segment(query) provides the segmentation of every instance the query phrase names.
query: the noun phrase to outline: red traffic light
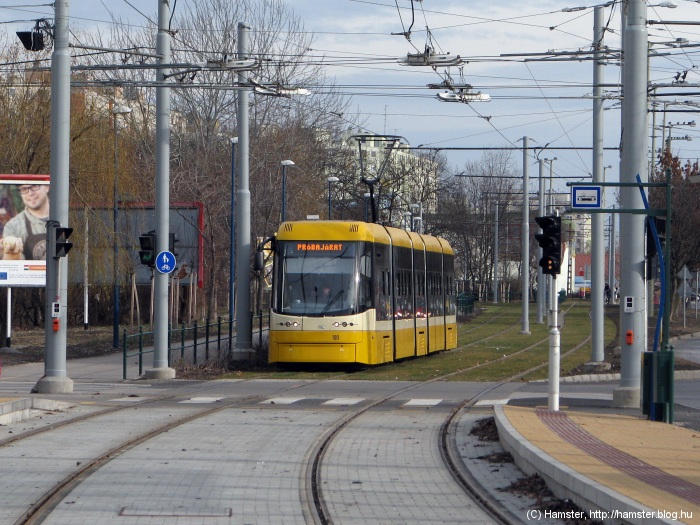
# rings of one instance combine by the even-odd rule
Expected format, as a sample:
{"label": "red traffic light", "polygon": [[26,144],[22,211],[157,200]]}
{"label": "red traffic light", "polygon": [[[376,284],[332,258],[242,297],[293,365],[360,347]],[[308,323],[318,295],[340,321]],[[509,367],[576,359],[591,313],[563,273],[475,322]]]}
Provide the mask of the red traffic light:
{"label": "red traffic light", "polygon": [[561,257],[561,218],[554,215],[535,217],[536,222],[543,229],[542,233],[536,234],[535,238],[542,249],[542,257],[539,262],[545,274],[556,275],[560,273]]}

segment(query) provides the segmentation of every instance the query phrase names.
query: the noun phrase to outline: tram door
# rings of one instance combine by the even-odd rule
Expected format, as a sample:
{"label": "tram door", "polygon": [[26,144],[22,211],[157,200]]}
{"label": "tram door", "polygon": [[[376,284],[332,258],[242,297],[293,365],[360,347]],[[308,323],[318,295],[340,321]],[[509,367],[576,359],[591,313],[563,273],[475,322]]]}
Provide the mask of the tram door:
{"label": "tram door", "polygon": [[415,327],[416,355],[421,356],[427,354],[428,350],[428,332],[427,313],[428,309],[426,289],[425,246],[422,240],[419,236],[415,236],[414,241],[413,259],[414,277],[414,297]]}
{"label": "tram door", "polygon": [[390,247],[377,242],[374,246],[374,262],[373,269],[374,291],[375,295],[374,302],[376,310],[375,335],[375,346],[374,350],[378,363],[392,361],[394,352],[392,327],[393,313],[391,287]]}

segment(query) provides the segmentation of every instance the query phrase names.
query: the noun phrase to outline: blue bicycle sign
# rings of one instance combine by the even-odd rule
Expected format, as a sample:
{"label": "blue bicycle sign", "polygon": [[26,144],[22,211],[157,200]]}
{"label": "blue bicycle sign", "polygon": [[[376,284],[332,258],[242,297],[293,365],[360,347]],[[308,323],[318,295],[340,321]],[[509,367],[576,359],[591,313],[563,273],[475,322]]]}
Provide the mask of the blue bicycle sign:
{"label": "blue bicycle sign", "polygon": [[155,267],[159,272],[164,274],[168,274],[174,271],[176,264],[176,260],[175,256],[172,252],[168,251],[163,251],[157,254]]}

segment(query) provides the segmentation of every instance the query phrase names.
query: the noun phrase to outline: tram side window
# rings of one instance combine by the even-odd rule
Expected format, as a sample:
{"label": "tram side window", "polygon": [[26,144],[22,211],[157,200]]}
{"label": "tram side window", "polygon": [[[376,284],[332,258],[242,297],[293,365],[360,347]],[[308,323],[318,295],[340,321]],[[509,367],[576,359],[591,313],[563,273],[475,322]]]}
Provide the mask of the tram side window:
{"label": "tram side window", "polygon": [[456,315],[456,295],[454,277],[454,260],[453,256],[445,256],[445,288],[446,292],[445,297],[445,306],[447,315]]}
{"label": "tram side window", "polygon": [[444,302],[442,294],[442,256],[440,253],[431,252],[427,253],[428,287],[428,300],[429,316],[431,317],[444,315]]}
{"label": "tram side window", "polygon": [[371,245],[366,245],[363,253],[360,258],[360,267],[359,271],[360,275],[359,291],[358,303],[361,310],[372,308],[373,304],[372,279],[372,258]]}
{"label": "tram side window", "polygon": [[374,268],[375,298],[376,316],[377,320],[386,320],[391,318],[391,286],[389,266],[389,247],[381,244],[374,244]]}
{"label": "tram side window", "polygon": [[412,254],[410,248],[398,246],[394,248],[394,254],[395,296],[396,319],[406,319],[413,318],[412,279]]}

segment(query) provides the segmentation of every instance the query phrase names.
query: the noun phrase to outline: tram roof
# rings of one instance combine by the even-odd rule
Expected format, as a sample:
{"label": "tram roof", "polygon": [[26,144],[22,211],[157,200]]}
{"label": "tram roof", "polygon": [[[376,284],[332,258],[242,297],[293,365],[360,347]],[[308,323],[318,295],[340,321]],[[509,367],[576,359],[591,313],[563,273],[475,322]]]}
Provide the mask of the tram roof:
{"label": "tram roof", "polygon": [[427,251],[442,252],[453,256],[454,252],[446,240],[432,236],[408,231],[392,227],[385,227],[378,224],[359,221],[324,221],[313,220],[309,221],[291,221],[282,223],[277,233],[277,240],[312,240],[316,241],[335,240],[375,242],[397,246],[422,248],[423,243]]}

